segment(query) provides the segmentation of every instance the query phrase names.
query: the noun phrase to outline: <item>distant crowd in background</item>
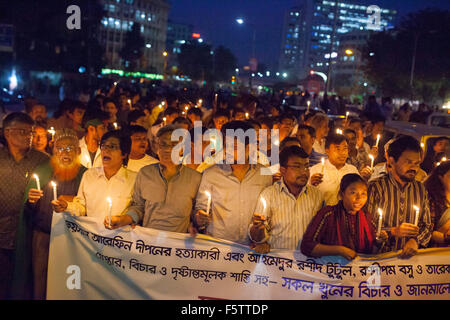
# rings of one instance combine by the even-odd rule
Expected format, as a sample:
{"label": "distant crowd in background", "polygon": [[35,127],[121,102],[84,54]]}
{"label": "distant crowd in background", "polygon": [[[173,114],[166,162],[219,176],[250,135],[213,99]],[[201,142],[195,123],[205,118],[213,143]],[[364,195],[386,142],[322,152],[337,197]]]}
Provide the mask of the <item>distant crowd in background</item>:
{"label": "distant crowd in background", "polygon": [[[24,112],[14,112],[4,117],[0,156],[0,299],[45,299],[49,244],[53,212],[68,212],[73,215],[96,218],[109,229],[132,225],[194,235],[201,233],[250,246],[258,253],[266,253],[273,249],[301,250],[305,255],[315,257],[338,255],[350,260],[358,255],[397,251],[402,259],[416,255],[418,248],[450,246],[450,185],[449,136],[431,137],[425,145],[408,135],[393,136],[385,130],[386,119],[421,122],[430,111],[424,104],[413,114],[407,104],[394,111],[391,98],[383,98],[380,105],[372,96],[357,116],[347,114],[348,104],[334,96],[321,99],[306,92],[295,97],[294,103],[284,101],[292,98],[279,93],[254,95],[194,88],[155,86],[132,90],[115,83],[106,89],[83,93],[76,99],[64,99],[50,119],[45,105],[36,97],[25,97]],[[211,140],[209,128],[225,134],[226,130],[278,130],[278,140],[268,142],[267,149],[250,148],[259,142],[234,136],[234,146],[243,146],[245,163],[238,163],[238,152],[224,152],[228,142]],[[173,141],[172,134],[178,128],[185,128],[192,137],[200,136],[201,148],[195,148],[193,142],[189,153],[180,154],[181,164],[173,162],[172,153],[179,140]],[[278,163],[271,163],[275,144],[278,151]],[[300,110],[287,108],[286,104],[309,106]],[[215,150],[208,158],[203,156],[206,149]],[[262,174],[262,168],[270,168],[271,175]],[[250,164],[249,160],[254,155],[258,164]],[[223,163],[224,157],[232,160],[233,164]]]}

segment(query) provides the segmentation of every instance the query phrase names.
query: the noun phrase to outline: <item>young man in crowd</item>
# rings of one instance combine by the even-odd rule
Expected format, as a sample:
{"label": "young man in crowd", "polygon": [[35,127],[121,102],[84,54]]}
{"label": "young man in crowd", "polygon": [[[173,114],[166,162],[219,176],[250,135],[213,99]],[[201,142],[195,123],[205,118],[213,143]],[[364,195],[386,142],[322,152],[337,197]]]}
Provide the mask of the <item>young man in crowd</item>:
{"label": "young man in crowd", "polygon": [[[378,208],[383,211],[383,229],[387,231],[390,237],[383,251],[394,251],[401,250],[400,258],[408,258],[416,254],[419,247],[426,247],[431,238],[432,230],[428,196],[427,192],[423,184],[415,180],[421,161],[421,147],[417,140],[408,136],[403,136],[390,143],[387,152],[389,169],[387,174],[369,184],[368,194],[367,211],[372,217],[374,226],[378,227]],[[417,212],[414,207],[418,207],[417,225],[415,221]]]}
{"label": "young man in crowd", "polygon": [[302,148],[309,156],[309,162],[310,166],[314,165],[321,162],[321,158],[324,157],[325,159],[329,156],[316,152],[313,148],[316,136],[315,131],[313,127],[306,125],[299,125],[296,135],[298,140],[299,140]]}
{"label": "young man in crowd", "polygon": [[343,176],[349,173],[353,173],[360,174],[355,166],[346,163],[348,156],[348,145],[345,136],[340,134],[330,133],[326,139],[325,147],[328,158],[323,164],[319,163],[313,166],[310,171],[311,175],[310,181],[310,185],[317,186],[324,196],[326,205],[336,205],[338,202],[338,193],[341,180]]}
{"label": "young man in crowd", "polygon": [[148,165],[153,164],[158,162],[158,160],[146,154],[149,144],[147,137],[147,131],[144,127],[140,126],[133,125],[126,128],[125,131],[127,135],[131,137],[131,148],[127,168],[128,169],[137,173],[140,169]]}
{"label": "young man in crowd", "polygon": [[86,132],[85,136],[80,139],[80,143],[81,153],[80,158],[81,164],[87,168],[102,167],[101,151],[99,147],[100,142],[107,129],[104,123],[105,118],[92,114],[90,118],[85,119],[85,124]]}
{"label": "young man in crowd", "polygon": [[[238,121],[233,121],[223,126],[222,131],[225,141],[224,145],[225,163],[215,165],[204,171],[196,201],[194,213],[192,217],[191,234],[193,235],[200,231],[207,233],[214,237],[249,245],[248,226],[250,222],[261,191],[272,183],[272,175],[261,175],[262,164],[249,165],[249,144],[256,144],[256,136],[254,141],[250,141],[244,137],[238,136],[226,136],[226,130],[242,130],[246,132],[253,127],[246,122]],[[208,192],[211,196],[211,203],[210,212],[206,212],[208,200]],[[233,146],[229,145],[233,140]]]}
{"label": "young man in crowd", "polygon": [[308,154],[298,146],[291,146],[283,149],[280,154],[280,170],[282,178],[271,186],[267,187],[261,194],[257,203],[249,230],[249,238],[256,244],[268,243],[268,246],[257,246],[260,253],[266,253],[270,249],[278,249],[299,250],[302,237],[314,215],[323,207],[324,203],[322,194],[316,187],[307,185],[309,178],[309,163]]}

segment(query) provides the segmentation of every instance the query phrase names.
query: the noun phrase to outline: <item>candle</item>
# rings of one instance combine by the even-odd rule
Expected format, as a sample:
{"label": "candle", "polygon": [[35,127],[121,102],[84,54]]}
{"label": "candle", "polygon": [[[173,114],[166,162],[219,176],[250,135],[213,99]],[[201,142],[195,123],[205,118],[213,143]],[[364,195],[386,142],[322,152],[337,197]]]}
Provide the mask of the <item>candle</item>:
{"label": "candle", "polygon": [[53,188],[53,193],[54,201],[57,201],[57,184],[53,181],[51,181],[51,184]]}
{"label": "candle", "polygon": [[308,100],[307,103],[307,108],[306,113],[308,114],[309,113],[310,105],[311,102]]}
{"label": "candle", "polygon": [[55,133],[54,127],[51,127],[48,131],[50,134],[51,132],[52,138],[53,141]]}
{"label": "candle", "polygon": [[261,201],[263,205],[263,212],[261,216],[261,217],[264,221],[266,216],[266,211],[267,205],[266,201],[264,197],[261,197]]}
{"label": "candle", "polygon": [[106,199],[108,203],[108,212],[109,224],[110,229],[111,227],[111,221],[112,205],[112,201],[110,197],[106,197],[108,198]]}
{"label": "candle", "polygon": [[347,122],[349,114],[348,110],[346,113],[345,122]]}
{"label": "candle", "polygon": [[420,210],[419,209],[415,204],[413,207],[415,211],[415,220],[414,225],[418,226],[416,225],[418,225],[419,213]]}
{"label": "candle", "polygon": [[374,159],[375,159],[373,155],[371,154],[369,154],[369,158],[371,159],[371,169],[373,170]]}
{"label": "candle", "polygon": [[379,218],[378,224],[377,237],[378,238],[380,237],[381,231],[382,222],[383,212],[380,208],[378,208]]}
{"label": "candle", "polygon": [[37,174],[33,174],[34,179],[36,180],[37,188],[39,191],[41,190],[40,186],[40,182],[39,178]]}
{"label": "candle", "polygon": [[117,122],[114,122],[113,125],[116,131],[118,129],[118,125]]}
{"label": "candle", "polygon": [[217,101],[218,95],[216,92],[215,97],[215,105],[217,108]]}
{"label": "candle", "polygon": [[249,119],[249,114],[247,111],[245,114],[246,119]]}
{"label": "candle", "polygon": [[323,175],[325,164],[325,158],[323,157],[321,158],[322,168],[321,172]]}
{"label": "candle", "polygon": [[205,194],[208,196],[207,207],[206,213],[209,215],[211,204],[211,193],[209,191],[205,191]]}
{"label": "candle", "polygon": [[378,147],[379,141],[381,137],[381,136],[379,133],[377,136],[376,145],[374,146]]}
{"label": "candle", "polygon": [[166,124],[167,118],[165,117],[163,117],[164,127]]}

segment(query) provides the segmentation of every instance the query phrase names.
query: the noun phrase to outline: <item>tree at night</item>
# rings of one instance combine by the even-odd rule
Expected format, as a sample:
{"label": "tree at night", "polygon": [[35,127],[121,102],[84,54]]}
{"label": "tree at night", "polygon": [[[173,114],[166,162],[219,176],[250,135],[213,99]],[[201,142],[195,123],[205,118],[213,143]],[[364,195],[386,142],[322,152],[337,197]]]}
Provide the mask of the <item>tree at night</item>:
{"label": "tree at night", "polygon": [[[450,32],[450,11],[427,9],[407,15],[395,30],[374,33],[369,40],[363,55],[366,61],[364,70],[369,80],[376,85],[383,96],[393,96],[409,98],[413,97],[425,101],[431,101],[435,98],[444,99],[450,94],[450,61],[448,57],[450,46],[448,39]],[[413,81],[413,87],[410,86],[411,71],[413,63],[413,57],[416,50]]]}

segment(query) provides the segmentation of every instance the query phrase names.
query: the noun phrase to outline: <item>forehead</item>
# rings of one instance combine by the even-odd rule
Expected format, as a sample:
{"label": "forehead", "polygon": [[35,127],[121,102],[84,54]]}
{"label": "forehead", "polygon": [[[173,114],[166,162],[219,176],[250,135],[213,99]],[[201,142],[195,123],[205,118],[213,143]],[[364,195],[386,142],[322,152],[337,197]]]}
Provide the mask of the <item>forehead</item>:
{"label": "forehead", "polygon": [[360,190],[367,190],[367,188],[366,184],[362,183],[360,180],[349,185],[346,189],[347,190],[353,190],[351,191]]}
{"label": "forehead", "polygon": [[107,138],[104,142],[104,143],[115,144],[119,145],[120,144],[120,140],[118,138],[114,137],[111,137]]}
{"label": "forehead", "polygon": [[43,105],[34,105],[33,108],[33,110],[44,111],[45,111],[46,107]]}
{"label": "forehead", "polygon": [[410,150],[405,150],[401,155],[399,159],[400,162],[400,160],[409,161],[421,161],[421,159],[420,152],[418,152]]}
{"label": "forehead", "polygon": [[330,144],[330,148],[334,148],[347,147],[348,145],[346,140],[342,141],[342,142],[338,144],[334,143]]}
{"label": "forehead", "polygon": [[40,127],[35,127],[32,129],[36,132],[35,133],[41,134],[45,134],[46,132],[46,130],[44,128]]}
{"label": "forehead", "polygon": [[138,132],[134,133],[130,136],[133,137],[146,137],[147,135],[147,133],[145,132]]}
{"label": "forehead", "polygon": [[310,135],[308,129],[299,129],[298,132],[299,135]]}
{"label": "forehead", "polygon": [[63,138],[59,139],[55,142],[55,146],[78,146],[79,144],[78,140],[77,140],[73,138],[67,137],[68,138]]}
{"label": "forehead", "polygon": [[26,123],[15,121],[13,121],[10,125],[9,127],[18,128],[31,129],[32,127],[32,125]]}
{"label": "forehead", "polygon": [[288,160],[288,164],[292,164],[299,163],[304,164],[309,162],[309,159],[307,158],[302,158],[298,156],[295,155],[291,155]]}

